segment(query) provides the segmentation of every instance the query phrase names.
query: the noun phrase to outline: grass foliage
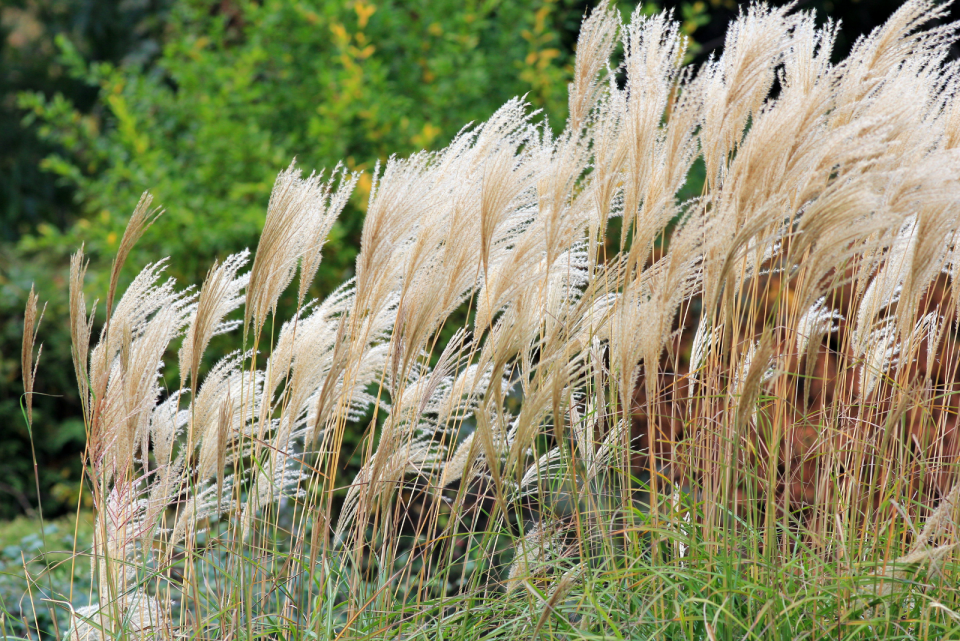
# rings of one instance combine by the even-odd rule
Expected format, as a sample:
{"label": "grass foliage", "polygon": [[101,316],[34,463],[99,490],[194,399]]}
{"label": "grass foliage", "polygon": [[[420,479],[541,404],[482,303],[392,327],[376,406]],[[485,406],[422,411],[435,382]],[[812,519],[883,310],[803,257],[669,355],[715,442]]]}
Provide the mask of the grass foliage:
{"label": "grass foliage", "polygon": [[[160,215],[145,194],[122,237],[103,305],[107,318],[100,336],[91,336],[95,309],[84,296],[84,251],[73,257],[70,284],[74,365],[85,410],[87,490],[96,511],[91,545],[75,553],[93,572],[85,599],[60,599],[70,621],[54,632],[72,639],[459,639],[537,638],[794,639],[940,639],[960,635],[957,562],[957,295],[960,217],[960,68],[946,61],[957,25],[927,26],[946,11],[929,0],[911,0],[837,65],[830,62],[837,25],[817,26],[813,15],[755,4],[730,26],[722,55],[696,70],[682,68],[686,44],[670,14],[622,16],[603,2],[583,20],[564,130],[556,136],[516,98],[483,123],[467,127],[443,151],[393,159],[373,172],[355,275],[321,302],[307,298],[326,239],[359,179],[347,168],[305,178],[293,165],[276,180],[258,248],[215,262],[197,290],[164,279],[165,261],[148,265],[123,293],[118,275],[133,246]],[[30,295],[23,350],[28,422],[34,382],[37,299]],[[213,336],[232,335],[237,350],[205,372],[201,359]],[[707,175],[700,196],[678,199],[694,165]],[[292,318],[276,317],[283,292],[299,301]],[[163,386],[163,364],[177,362],[177,389]],[[344,447],[359,429],[360,446]]]}

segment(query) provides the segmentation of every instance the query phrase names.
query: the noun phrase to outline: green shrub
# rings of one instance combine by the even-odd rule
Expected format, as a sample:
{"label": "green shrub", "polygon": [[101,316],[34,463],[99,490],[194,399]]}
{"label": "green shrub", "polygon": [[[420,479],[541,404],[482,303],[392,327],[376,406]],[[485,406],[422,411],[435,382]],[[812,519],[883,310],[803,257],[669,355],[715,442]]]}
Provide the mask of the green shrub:
{"label": "green shrub", "polygon": [[61,252],[83,240],[91,257],[112,255],[131,206],[148,187],[168,211],[135,258],[169,254],[174,275],[191,280],[201,277],[211,256],[223,256],[255,243],[274,176],[294,158],[306,171],[330,171],[342,159],[350,170],[367,170],[354,201],[334,228],[317,284],[320,291],[329,291],[350,273],[358,244],[361,208],[374,164],[390,156],[445,145],[465,123],[484,119],[511,96],[525,94],[559,123],[563,121],[570,52],[561,48],[556,23],[572,11],[554,0],[485,2],[439,1],[416,7],[404,2],[330,1],[307,3],[273,1],[232,3],[230,9],[212,14],[205,2],[182,2],[174,5],[162,55],[148,70],[135,65],[88,64],[62,39],[65,61],[75,75],[98,87],[110,116],[104,120],[80,113],[64,100],[33,94],[22,97],[48,140],[61,144],[68,155],[47,157],[44,166],[75,186],[85,214],[77,226],[62,235],[50,227],[23,244],[24,250]]}

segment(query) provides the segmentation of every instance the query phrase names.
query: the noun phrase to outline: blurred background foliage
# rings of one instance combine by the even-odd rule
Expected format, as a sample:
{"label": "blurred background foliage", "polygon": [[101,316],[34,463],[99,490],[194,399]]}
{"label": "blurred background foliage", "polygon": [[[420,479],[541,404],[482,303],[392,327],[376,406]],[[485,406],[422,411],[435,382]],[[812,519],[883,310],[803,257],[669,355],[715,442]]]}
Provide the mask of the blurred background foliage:
{"label": "blurred background foliage", "polygon": [[[352,274],[372,168],[392,155],[443,147],[467,122],[484,120],[509,97],[522,94],[558,128],[566,116],[565,98],[579,23],[591,2],[578,0],[5,0],[0,6],[0,520],[37,509],[29,431],[21,415],[19,359],[24,300],[32,282],[49,305],[39,336],[44,345],[37,385],[33,432],[44,513],[63,514],[78,505],[84,432],[70,362],[66,299],[68,257],[83,242],[91,261],[87,296],[103,295],[106,273],[127,219],[142,192],[149,189],[166,211],[127,260],[127,278],[161,256],[171,256],[168,272],[181,283],[198,283],[213,259],[255,245],[275,175],[293,160],[308,174],[344,162],[349,169],[365,171],[353,200],[332,232],[312,293],[320,297]],[[690,60],[700,62],[721,48],[726,24],[740,10],[733,0],[645,3],[643,11],[672,8],[692,41]],[[815,1],[796,5],[845,22],[835,56],[844,56],[854,38],[884,21],[900,4],[895,0]],[[212,361],[224,347],[214,344],[209,355]],[[637,3],[620,2],[624,14]]]}

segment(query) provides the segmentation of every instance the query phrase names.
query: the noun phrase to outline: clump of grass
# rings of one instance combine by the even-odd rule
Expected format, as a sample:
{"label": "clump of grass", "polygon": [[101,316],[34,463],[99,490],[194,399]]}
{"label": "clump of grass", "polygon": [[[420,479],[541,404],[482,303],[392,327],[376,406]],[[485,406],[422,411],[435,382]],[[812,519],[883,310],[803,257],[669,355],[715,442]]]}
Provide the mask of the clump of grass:
{"label": "clump of grass", "polygon": [[[817,27],[813,15],[755,4],[731,24],[722,55],[694,71],[681,68],[686,44],[670,15],[622,17],[603,2],[583,22],[566,126],[556,138],[517,98],[437,152],[392,159],[375,171],[354,278],[322,301],[304,300],[326,235],[357,179],[338,168],[327,182],[290,168],[278,177],[250,273],[245,252],[216,263],[198,292],[162,280],[164,262],[148,265],[115,304],[116,276],[107,295],[107,321],[94,347],[84,295],[82,249],[74,259],[70,278],[75,360],[88,430],[88,485],[98,520],[91,552],[95,604],[75,610],[70,638],[528,638],[534,636],[680,638],[943,638],[959,627],[955,563],[957,490],[957,236],[960,220],[958,67],[946,62],[957,25],[926,26],[947,14],[942,4],[911,0],[837,65],[829,62],[837,25]],[[202,355],[213,335],[236,334],[237,350],[200,377]],[[145,196],[125,235],[113,274],[154,216]],[[366,429],[356,477],[343,479],[344,433]],[[157,375],[180,336],[180,389],[164,391]],[[276,302],[300,270],[299,309],[292,319],[275,319]],[[707,170],[702,196],[680,203],[677,196],[698,158]],[[607,243],[612,218],[621,218],[619,245]],[[454,318],[472,318],[442,344]]]}

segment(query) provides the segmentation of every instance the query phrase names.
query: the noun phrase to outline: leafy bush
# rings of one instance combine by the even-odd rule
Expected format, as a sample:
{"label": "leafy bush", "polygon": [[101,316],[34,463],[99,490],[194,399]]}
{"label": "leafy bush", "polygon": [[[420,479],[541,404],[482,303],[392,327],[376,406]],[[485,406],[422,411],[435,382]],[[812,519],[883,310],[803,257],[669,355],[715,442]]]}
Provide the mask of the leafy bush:
{"label": "leafy bush", "polygon": [[332,231],[329,254],[317,279],[320,290],[329,291],[352,271],[360,226],[359,210],[376,160],[444,144],[468,121],[484,119],[511,96],[525,94],[562,122],[569,51],[560,50],[555,21],[560,9],[555,2],[432,2],[415,9],[407,3],[329,2],[303,4],[275,1],[242,3],[212,14],[205,3],[182,2],[174,5],[162,56],[148,71],[134,65],[87,64],[63,41],[65,60],[73,74],[100,88],[115,126],[101,134],[101,123],[76,111],[68,102],[32,94],[21,100],[42,123],[45,137],[64,146],[70,156],[49,156],[44,166],[75,185],[87,216],[64,237],[49,228],[25,248],[58,252],[83,240],[91,257],[112,254],[131,206],[148,186],[168,210],[137,256],[170,255],[173,274],[193,280],[201,278],[210,257],[237,251],[255,240],[274,175],[294,158],[308,171],[330,169],[343,158],[349,170],[366,170],[357,198]]}
{"label": "leafy bush", "polygon": [[26,91],[62,95],[82,113],[95,112],[98,92],[80,79],[70,77],[58,60],[56,40],[66,37],[87,60],[147,63],[159,48],[158,40],[167,6],[167,0],[139,0],[135,2],[103,2],[99,0],[6,0],[0,8],[0,242],[9,243],[45,224],[63,229],[77,219],[72,200],[73,191],[56,176],[41,169],[41,160],[57,148],[40,139],[33,128],[17,126],[24,115],[17,105],[17,94]]}

